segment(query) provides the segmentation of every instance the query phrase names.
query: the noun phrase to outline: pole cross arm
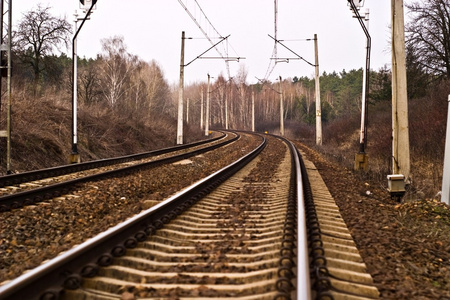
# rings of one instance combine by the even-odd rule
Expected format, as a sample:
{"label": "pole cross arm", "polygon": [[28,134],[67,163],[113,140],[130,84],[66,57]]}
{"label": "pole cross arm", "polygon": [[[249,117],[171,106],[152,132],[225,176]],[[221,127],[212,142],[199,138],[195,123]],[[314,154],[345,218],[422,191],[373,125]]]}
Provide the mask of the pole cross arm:
{"label": "pole cross arm", "polygon": [[242,59],[247,59],[244,57],[198,57],[195,59],[225,59],[227,61],[236,61],[238,62]]}
{"label": "pole cross arm", "polygon": [[298,54],[292,50],[275,38],[273,37],[269,34],[267,35],[274,40],[274,41],[282,46],[298,57],[298,59],[305,61],[306,63],[314,67],[315,67],[315,65],[311,63]]}
{"label": "pole cross arm", "polygon": [[370,41],[371,39],[370,35],[367,28],[364,23],[361,16],[360,15],[358,10],[356,6],[352,0],[348,0],[348,1],[350,4],[352,9],[356,15],[356,17],[358,20],[368,40]]}
{"label": "pole cross arm", "polygon": [[[196,60],[202,58],[202,56],[208,52],[212,49],[216,47],[216,46],[230,37],[230,35],[227,36],[223,38],[218,42],[199,55],[191,61],[188,63],[184,65],[184,67],[188,66]],[[224,57],[220,57],[220,59],[227,59]]]}
{"label": "pole cross arm", "polygon": [[75,34],[73,38],[73,42],[75,41],[78,35],[78,34],[83,26],[86,20],[88,19],[91,12],[95,4],[94,2],[91,6],[83,19],[83,20],[80,26]]}

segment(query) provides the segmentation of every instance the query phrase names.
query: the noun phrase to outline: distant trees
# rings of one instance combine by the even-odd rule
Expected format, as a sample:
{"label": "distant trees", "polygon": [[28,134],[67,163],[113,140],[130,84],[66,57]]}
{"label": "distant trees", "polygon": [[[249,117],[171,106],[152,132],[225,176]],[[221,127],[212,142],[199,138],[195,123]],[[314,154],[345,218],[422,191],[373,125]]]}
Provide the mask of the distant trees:
{"label": "distant trees", "polygon": [[51,66],[52,60],[47,58],[62,44],[67,45],[71,31],[71,26],[65,19],[52,16],[49,11],[51,7],[43,7],[39,4],[36,9],[31,10],[24,14],[22,19],[19,23],[17,29],[14,33],[14,42],[16,54],[23,63],[28,65],[32,68],[34,77],[33,86],[33,91],[35,95],[38,93],[41,76],[46,67]]}
{"label": "distant trees", "polygon": [[[268,80],[254,84],[247,84],[245,70],[240,70],[236,76],[228,79],[221,75],[217,76],[211,84],[210,92],[211,106],[210,114],[211,126],[224,128],[227,120],[230,128],[251,130],[251,109],[252,98],[254,93],[256,127],[260,130],[265,130],[278,124],[280,119],[280,91],[283,91],[284,105],[284,120],[314,125],[316,116],[315,89],[315,80],[307,77],[298,77],[284,79],[281,83],[277,81],[272,82]],[[360,115],[361,109],[362,77],[362,69],[328,73],[324,72],[320,77],[321,83],[321,97],[322,121],[327,122],[337,118],[346,118]],[[371,102],[388,100],[391,96],[391,78],[390,71],[385,68],[378,72],[372,71]],[[200,125],[201,103],[201,91],[203,87],[203,98],[206,99],[206,83],[196,84],[185,87],[185,99],[189,98],[189,116],[190,120]]]}

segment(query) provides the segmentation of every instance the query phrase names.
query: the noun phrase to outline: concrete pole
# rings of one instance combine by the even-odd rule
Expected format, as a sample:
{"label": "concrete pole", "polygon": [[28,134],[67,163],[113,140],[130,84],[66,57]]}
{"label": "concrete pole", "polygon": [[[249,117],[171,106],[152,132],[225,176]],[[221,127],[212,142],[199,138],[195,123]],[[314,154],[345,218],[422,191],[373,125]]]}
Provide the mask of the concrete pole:
{"label": "concrete pole", "polygon": [[319,74],[319,69],[318,48],[318,43],[317,34],[314,34],[315,56],[315,83],[316,105],[316,145],[322,145],[322,132],[321,111],[320,87]]}
{"label": "concrete pole", "polygon": [[252,93],[252,105],[251,103],[252,107],[252,130],[254,133],[255,129],[255,94],[253,90]]}
{"label": "concrete pole", "polygon": [[229,99],[230,95],[225,95],[225,129],[227,130],[229,129],[228,114],[228,97]]}
{"label": "concrete pole", "polygon": [[183,105],[184,83],[184,49],[185,37],[185,33],[183,30],[182,35],[181,51],[180,68],[180,75],[179,88],[178,109],[177,131],[177,144],[183,144]]}
{"label": "concrete pole", "polygon": [[443,171],[442,187],[441,198],[441,202],[445,202],[448,206],[450,203],[450,199],[449,201],[450,195],[450,94],[448,97],[448,104],[447,127],[446,131],[445,150],[444,162]]}
{"label": "concrete pole", "polygon": [[228,110],[228,99],[232,100],[232,86],[231,77],[230,82],[230,88],[228,96],[226,96],[225,101],[225,129],[228,130],[229,128]]}
{"label": "concrete pole", "polygon": [[408,113],[407,90],[406,67],[404,24],[403,0],[391,0],[392,26],[391,24],[392,32],[392,119],[393,155],[393,160],[392,162],[394,174],[403,174],[406,182],[409,183],[410,177],[410,155],[409,136]]}
{"label": "concrete pole", "polygon": [[210,76],[208,73],[207,95],[206,96],[206,106],[205,123],[205,136],[209,136],[209,122],[210,98]]}
{"label": "concrete pole", "polygon": [[283,96],[282,84],[282,80],[281,76],[279,77],[280,83],[280,135],[283,136],[284,136],[284,113]]}
{"label": "concrete pole", "polygon": [[200,129],[203,130],[203,123],[204,111],[203,113],[204,107],[204,97],[203,88],[201,88],[201,101],[200,99],[201,103],[200,116]]}

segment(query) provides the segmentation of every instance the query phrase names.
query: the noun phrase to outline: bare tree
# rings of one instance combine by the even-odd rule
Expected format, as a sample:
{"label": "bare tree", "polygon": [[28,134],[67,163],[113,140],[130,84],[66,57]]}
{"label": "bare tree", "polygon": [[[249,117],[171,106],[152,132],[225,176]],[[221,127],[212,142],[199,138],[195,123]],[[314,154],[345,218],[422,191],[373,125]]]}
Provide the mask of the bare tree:
{"label": "bare tree", "polygon": [[100,95],[102,94],[100,77],[97,71],[98,62],[92,61],[85,67],[81,68],[80,77],[79,93],[85,104],[92,104],[100,102]]}
{"label": "bare tree", "polygon": [[69,39],[69,35],[71,32],[71,26],[65,19],[52,16],[49,11],[51,7],[43,7],[39,4],[36,9],[33,9],[24,14],[22,19],[14,33],[16,51],[21,61],[32,68],[34,75],[34,80],[33,87],[35,95],[38,93],[40,78],[42,73],[45,69],[44,56],[52,54],[62,44],[68,45]]}
{"label": "bare tree", "polygon": [[159,113],[163,112],[163,107],[165,106],[165,102],[169,99],[169,87],[164,78],[163,73],[157,62],[153,60],[149,63],[142,61],[136,62],[136,67],[133,71],[130,80],[130,91],[129,96],[130,106],[134,107],[134,111],[138,111],[150,117],[150,113],[156,113],[157,109]]}
{"label": "bare tree", "polygon": [[450,2],[447,0],[423,0],[419,2],[415,1],[410,4],[406,4],[411,16],[411,21],[407,24],[406,31],[407,46],[414,54],[418,61],[427,71],[436,76],[441,76],[450,77]]}
{"label": "bare tree", "polygon": [[131,75],[136,66],[138,60],[137,57],[132,55],[127,52],[123,36],[115,36],[111,38],[101,40],[104,55],[101,56],[103,60],[102,69],[103,82],[105,86],[104,95],[108,102],[114,108],[120,100],[123,99],[126,94],[128,85],[130,81]]}
{"label": "bare tree", "polygon": [[167,83],[164,78],[164,75],[160,67],[157,62],[153,60],[151,63],[147,64],[145,71],[145,76],[143,76],[143,80],[145,80],[147,84],[147,93],[146,106],[152,111],[158,109],[158,111],[163,112],[163,108],[168,100],[169,96],[169,87]]}

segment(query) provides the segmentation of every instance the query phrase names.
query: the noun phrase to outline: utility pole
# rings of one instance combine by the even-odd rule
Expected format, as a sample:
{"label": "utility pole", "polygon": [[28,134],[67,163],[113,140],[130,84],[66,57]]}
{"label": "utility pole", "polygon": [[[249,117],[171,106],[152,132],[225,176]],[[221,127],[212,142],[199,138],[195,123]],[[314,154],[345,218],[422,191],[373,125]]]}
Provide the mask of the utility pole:
{"label": "utility pole", "polygon": [[[365,67],[363,70],[363,82],[362,95],[361,118],[360,141],[359,151],[355,155],[354,170],[368,170],[368,156],[365,151],[367,144],[367,129],[368,97],[370,68],[371,38],[368,29],[369,12],[367,8],[365,17],[363,17],[359,14],[359,10],[363,5],[364,1],[356,0],[348,0],[348,3],[352,12],[355,13],[353,17],[357,19],[361,26],[366,36],[366,48]],[[367,20],[365,25],[363,19]]]}
{"label": "utility pole", "polygon": [[[80,155],[77,148],[77,136],[78,138],[77,129],[77,72],[77,41],[75,38],[73,41],[73,79],[72,77],[73,83],[73,119],[72,128],[73,132],[72,151],[69,158],[69,163],[80,163],[81,161]],[[78,29],[77,24],[79,20],[77,11],[75,13],[75,21],[74,30],[76,33]]]}
{"label": "utility pole", "polygon": [[[7,174],[12,174],[11,165],[11,117],[11,110],[12,106],[11,97],[11,49],[12,25],[12,0],[0,0],[1,7],[0,8],[0,23],[1,21],[0,30],[0,60],[2,61],[0,67],[0,101],[1,99],[1,83],[2,77],[7,77],[7,98],[6,121],[6,130],[0,130],[0,137],[6,138],[6,170]],[[4,38],[4,29],[3,27],[6,22],[6,33]],[[4,64],[4,54],[6,54],[6,64]],[[7,15],[7,21],[4,20],[4,15]],[[7,72],[3,72],[5,68]]]}
{"label": "utility pole", "polygon": [[204,95],[203,88],[201,88],[201,102],[200,119],[200,129],[203,130],[203,123],[204,111],[203,113],[204,107]]}
{"label": "utility pole", "polygon": [[[72,146],[71,153],[69,157],[69,163],[80,163],[81,159],[77,146],[78,142],[77,123],[77,37],[86,20],[88,20],[91,13],[97,1],[98,0],[80,0],[84,10],[85,14],[84,18],[78,19],[78,16],[76,14],[75,29],[75,34],[72,40],[72,71],[74,83],[72,93]],[[77,23],[79,20],[83,20],[79,28],[77,28]]]}
{"label": "utility pole", "polygon": [[[367,134],[367,101],[368,77],[370,70],[367,69],[367,62],[370,49],[368,49],[370,46],[369,40],[368,42],[369,36],[366,39],[366,48],[365,46],[366,51],[365,66],[366,66],[363,70],[363,75],[362,98],[362,104],[361,111],[362,115],[361,119],[360,142],[360,152],[365,154],[365,150],[367,142],[366,136]],[[369,31],[369,9],[367,7],[365,15],[365,24],[367,32]],[[364,157],[363,160],[367,169],[367,157]]]}
{"label": "utility pole", "polygon": [[209,119],[210,101],[210,76],[208,73],[207,95],[206,96],[206,106],[205,123],[205,136],[209,136]]}
{"label": "utility pole", "polygon": [[177,131],[177,144],[183,144],[183,105],[184,83],[184,53],[185,37],[185,33],[186,32],[182,31],[181,53],[180,66],[180,75],[179,88],[178,109]]}
{"label": "utility pole", "polygon": [[[183,144],[183,104],[184,82],[184,68],[194,62],[195,60],[203,58],[202,56],[209,51],[214,48],[223,41],[227,40],[230,35],[224,37],[218,42],[199,55],[187,64],[184,64],[184,57],[185,37],[185,33],[183,30],[182,35],[181,55],[180,64],[180,72],[179,95],[178,104],[177,139],[177,144]],[[221,57],[218,59],[234,60],[239,61],[240,57]],[[193,38],[188,38],[191,39]]]}
{"label": "utility pole", "polygon": [[284,115],[283,98],[282,81],[281,75],[280,77],[279,75],[280,87],[280,93],[279,91],[280,97],[280,135],[283,136],[284,136]]}
{"label": "utility pole", "polygon": [[228,96],[226,96],[225,101],[225,129],[228,130],[229,128],[228,110],[228,99],[232,100],[232,87],[233,81],[232,83],[233,77],[230,77],[229,81],[230,83],[230,87]]}
{"label": "utility pole", "polygon": [[322,145],[322,132],[321,111],[320,87],[319,74],[319,69],[318,48],[318,41],[317,34],[314,34],[315,56],[315,83],[316,105],[316,145]]}
{"label": "utility pole", "polygon": [[229,129],[228,118],[228,99],[230,96],[225,93],[225,129],[227,130]]}
{"label": "utility pole", "polygon": [[392,21],[391,25],[392,33],[392,99],[392,146],[393,152],[392,157],[393,175],[388,175],[388,183],[390,188],[391,196],[400,198],[405,192],[404,186],[410,182],[410,155],[409,136],[407,90],[406,67],[404,21],[403,0],[391,0],[391,13]]}
{"label": "utility pole", "polygon": [[255,94],[253,89],[252,94],[252,109],[251,107],[252,111],[252,130],[254,133],[255,129]]}

